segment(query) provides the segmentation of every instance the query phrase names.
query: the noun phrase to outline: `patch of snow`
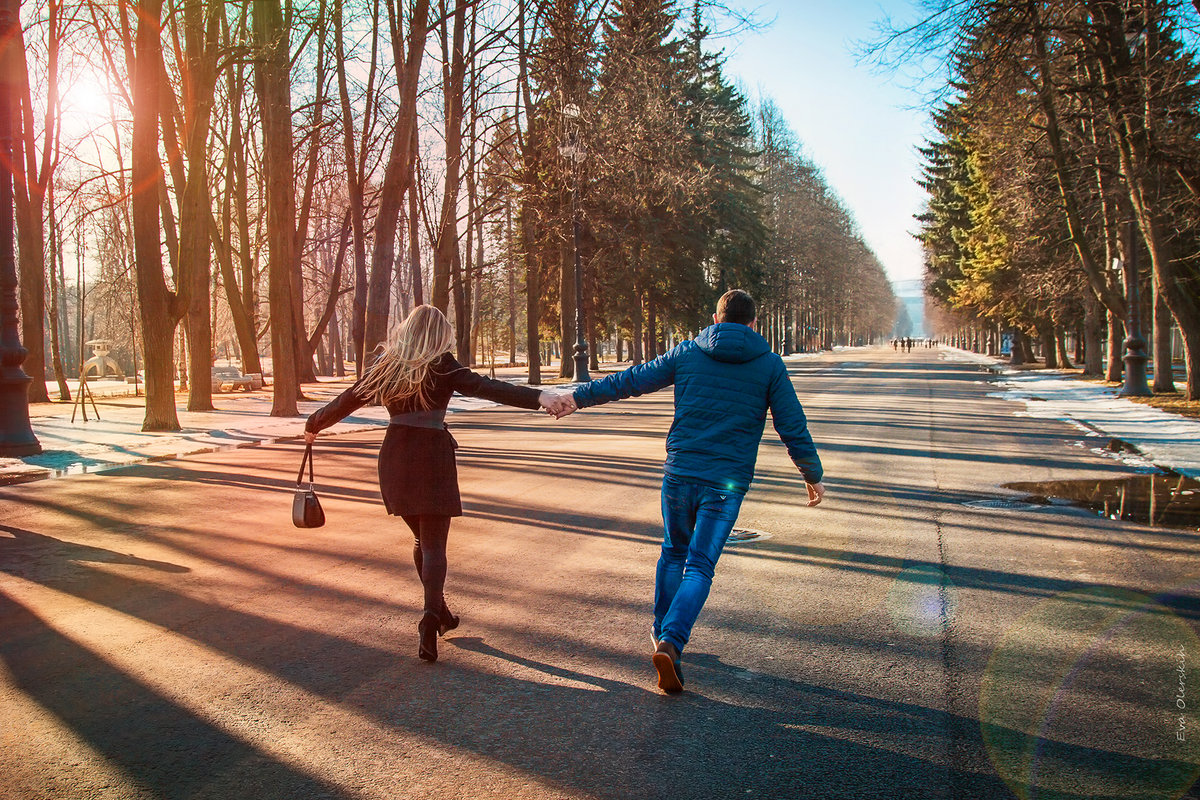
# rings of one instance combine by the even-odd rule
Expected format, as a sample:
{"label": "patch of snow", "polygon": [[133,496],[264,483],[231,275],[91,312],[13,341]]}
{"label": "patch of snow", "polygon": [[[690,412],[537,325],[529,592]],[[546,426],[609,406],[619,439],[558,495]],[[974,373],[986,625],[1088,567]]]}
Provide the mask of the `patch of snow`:
{"label": "patch of snow", "polygon": [[805,352],[801,353],[795,353],[782,357],[785,362],[809,360],[818,358],[823,354],[820,352]]}
{"label": "patch of snow", "polygon": [[[1093,448],[1132,466],[1142,468],[1153,466],[1169,468],[1189,477],[1200,478],[1200,421],[1174,414],[1118,396],[1115,388],[1089,382],[1062,371],[1044,370],[1034,372],[1005,369],[995,385],[1004,391],[988,395],[1025,404],[1024,416],[1065,421],[1091,436],[1100,435],[1118,439],[1137,447],[1142,457],[1126,452],[1114,453],[1101,448]],[[948,360],[972,363],[1001,364],[997,359],[944,347],[942,356]]]}
{"label": "patch of snow", "polygon": [[998,365],[1004,362],[994,357],[984,355],[945,346],[940,347],[940,358],[946,361],[987,365]]}

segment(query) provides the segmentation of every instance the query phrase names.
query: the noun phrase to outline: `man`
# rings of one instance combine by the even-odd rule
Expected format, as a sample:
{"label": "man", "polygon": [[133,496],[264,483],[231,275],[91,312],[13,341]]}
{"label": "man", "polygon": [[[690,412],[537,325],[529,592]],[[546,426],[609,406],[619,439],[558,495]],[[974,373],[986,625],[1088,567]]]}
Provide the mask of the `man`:
{"label": "man", "polygon": [[[806,482],[809,506],[815,506],[823,499],[822,468],[801,407],[782,360],[755,330],[756,306],[749,293],[734,289],[720,297],[712,325],[655,360],[577,387],[570,399],[579,409],[675,386],[675,416],[666,442],[662,504],[665,534],[656,574],[653,634],[655,649],[653,660],[659,687],[669,694],[683,691],[680,657],[710,589],[715,566],[738,515],[743,498],[751,482],[768,408],[777,432]],[[568,405],[563,414],[576,410]]]}

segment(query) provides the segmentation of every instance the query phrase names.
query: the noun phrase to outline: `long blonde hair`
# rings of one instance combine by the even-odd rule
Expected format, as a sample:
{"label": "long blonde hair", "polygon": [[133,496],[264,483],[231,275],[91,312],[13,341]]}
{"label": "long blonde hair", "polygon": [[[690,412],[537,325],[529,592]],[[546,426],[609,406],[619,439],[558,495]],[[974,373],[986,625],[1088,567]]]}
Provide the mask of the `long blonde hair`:
{"label": "long blonde hair", "polygon": [[425,382],[431,363],[452,349],[453,332],[449,322],[441,311],[431,305],[421,305],[416,307],[398,327],[393,341],[366,371],[356,393],[363,398],[380,405],[416,397],[420,405],[428,405]]}

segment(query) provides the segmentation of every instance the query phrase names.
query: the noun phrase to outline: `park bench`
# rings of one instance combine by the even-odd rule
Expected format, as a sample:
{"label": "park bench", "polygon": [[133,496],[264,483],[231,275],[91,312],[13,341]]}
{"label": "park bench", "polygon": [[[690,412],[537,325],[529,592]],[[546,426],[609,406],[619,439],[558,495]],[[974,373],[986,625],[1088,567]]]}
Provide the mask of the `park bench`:
{"label": "park bench", "polygon": [[262,380],[260,375],[243,375],[237,368],[230,366],[225,367],[213,367],[211,372],[213,388],[217,391],[221,391],[226,383],[230,385],[230,391],[234,391],[240,388],[247,392],[262,386]]}

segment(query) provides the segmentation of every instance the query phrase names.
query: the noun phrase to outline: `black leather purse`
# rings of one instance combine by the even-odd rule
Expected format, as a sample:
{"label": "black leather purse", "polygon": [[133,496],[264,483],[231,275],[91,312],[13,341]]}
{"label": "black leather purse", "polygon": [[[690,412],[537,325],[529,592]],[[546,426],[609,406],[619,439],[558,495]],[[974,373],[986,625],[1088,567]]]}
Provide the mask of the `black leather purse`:
{"label": "black leather purse", "polygon": [[[314,487],[314,480],[312,460],[312,444],[307,444],[299,470],[292,508],[292,521],[295,526],[301,528],[317,528],[325,525],[325,516]],[[306,463],[309,471],[309,477],[307,489],[302,485],[303,477]]]}

